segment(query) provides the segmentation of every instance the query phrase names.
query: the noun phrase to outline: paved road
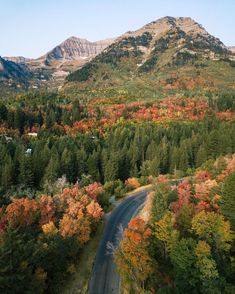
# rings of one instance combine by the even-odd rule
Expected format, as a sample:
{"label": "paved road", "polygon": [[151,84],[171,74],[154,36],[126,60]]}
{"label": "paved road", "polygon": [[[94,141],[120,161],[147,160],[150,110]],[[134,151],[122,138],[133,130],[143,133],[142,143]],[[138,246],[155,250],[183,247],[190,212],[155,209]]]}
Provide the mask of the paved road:
{"label": "paved road", "polygon": [[147,191],[142,191],[130,197],[125,200],[114,209],[107,221],[103,235],[102,239],[99,246],[96,257],[92,275],[89,287],[89,294],[119,294],[119,289],[120,279],[115,266],[112,254],[108,254],[107,249],[107,243],[110,242],[116,246],[119,242],[121,237],[119,228],[121,224],[123,228],[126,228],[131,218],[136,215],[146,199]]}

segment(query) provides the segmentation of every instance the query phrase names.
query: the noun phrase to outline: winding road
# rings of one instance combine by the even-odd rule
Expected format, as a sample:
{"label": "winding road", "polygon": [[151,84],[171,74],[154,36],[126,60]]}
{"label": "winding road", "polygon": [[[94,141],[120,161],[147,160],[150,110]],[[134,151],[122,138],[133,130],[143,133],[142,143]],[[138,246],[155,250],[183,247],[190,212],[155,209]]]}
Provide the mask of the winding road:
{"label": "winding road", "polygon": [[110,241],[114,246],[117,246],[121,238],[120,229],[120,225],[124,228],[126,228],[129,222],[138,212],[143,205],[145,201],[149,189],[144,191],[138,192],[129,197],[122,202],[116,207],[108,218],[102,238],[100,242],[95,261],[93,269],[92,275],[89,286],[89,294],[119,294],[120,278],[116,270],[116,267],[113,259],[113,255],[108,252],[107,245]]}

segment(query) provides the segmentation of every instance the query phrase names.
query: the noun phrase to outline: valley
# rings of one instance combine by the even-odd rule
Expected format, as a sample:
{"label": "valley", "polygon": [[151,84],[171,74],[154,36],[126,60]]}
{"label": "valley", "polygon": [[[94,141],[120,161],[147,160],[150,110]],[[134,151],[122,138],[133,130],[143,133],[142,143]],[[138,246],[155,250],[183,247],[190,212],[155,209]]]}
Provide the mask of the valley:
{"label": "valley", "polygon": [[235,287],[234,247],[235,213],[235,56],[234,47],[228,47],[216,37],[208,33],[204,27],[190,17],[171,17],[167,16],[149,23],[136,30],[127,32],[117,37],[94,42],[79,37],[70,37],[47,53],[35,59],[20,56],[0,57],[0,283],[0,293],[95,293],[199,293],[234,293]]}

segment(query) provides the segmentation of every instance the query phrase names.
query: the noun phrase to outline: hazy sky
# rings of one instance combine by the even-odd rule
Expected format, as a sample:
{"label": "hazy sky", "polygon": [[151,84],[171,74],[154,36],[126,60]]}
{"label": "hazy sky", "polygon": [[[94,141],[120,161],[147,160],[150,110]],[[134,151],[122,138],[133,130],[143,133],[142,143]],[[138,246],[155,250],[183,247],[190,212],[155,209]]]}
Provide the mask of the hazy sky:
{"label": "hazy sky", "polygon": [[39,57],[66,39],[71,36],[83,37],[93,41],[118,36],[127,31],[137,29],[149,22],[165,16],[190,16],[200,23],[212,34],[219,38],[227,45],[235,45],[235,0],[0,0],[0,56],[16,56],[20,55],[28,57]]}

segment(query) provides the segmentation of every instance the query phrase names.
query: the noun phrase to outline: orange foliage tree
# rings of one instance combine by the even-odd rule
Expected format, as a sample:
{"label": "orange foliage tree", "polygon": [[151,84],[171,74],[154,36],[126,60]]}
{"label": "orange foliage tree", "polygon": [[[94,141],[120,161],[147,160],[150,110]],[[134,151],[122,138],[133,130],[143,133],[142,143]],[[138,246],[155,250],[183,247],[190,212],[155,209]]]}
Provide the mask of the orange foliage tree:
{"label": "orange foliage tree", "polygon": [[135,189],[141,186],[140,185],[140,184],[137,178],[130,178],[126,180],[125,183],[126,187],[130,189]]}
{"label": "orange foliage tree", "polygon": [[30,225],[34,223],[39,212],[39,205],[35,200],[26,198],[20,198],[22,199],[17,199],[7,206],[6,211],[6,218],[7,220],[13,227]]}
{"label": "orange foliage tree", "polygon": [[115,251],[115,259],[120,273],[125,282],[129,281],[135,283],[140,289],[136,290],[144,289],[144,284],[146,280],[153,272],[153,266],[151,257],[148,250],[149,242],[149,238],[151,234],[151,229],[147,228],[145,222],[141,218],[137,217],[129,221],[128,228],[124,232],[124,237],[119,246]]}
{"label": "orange foliage tree", "polygon": [[55,205],[52,197],[50,196],[46,196],[44,195],[40,197],[39,203],[41,215],[41,221],[40,221],[42,225],[45,224],[50,223],[48,222],[54,221],[55,217]]}
{"label": "orange foliage tree", "polygon": [[62,236],[76,236],[79,242],[82,244],[86,243],[90,239],[90,235],[92,230],[92,225],[98,222],[101,218],[103,214],[102,209],[98,203],[87,195],[82,194],[77,185],[73,186],[75,187],[65,189],[59,199],[63,205],[59,205],[60,207],[64,207],[65,211],[61,220],[60,221],[59,229]]}

